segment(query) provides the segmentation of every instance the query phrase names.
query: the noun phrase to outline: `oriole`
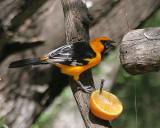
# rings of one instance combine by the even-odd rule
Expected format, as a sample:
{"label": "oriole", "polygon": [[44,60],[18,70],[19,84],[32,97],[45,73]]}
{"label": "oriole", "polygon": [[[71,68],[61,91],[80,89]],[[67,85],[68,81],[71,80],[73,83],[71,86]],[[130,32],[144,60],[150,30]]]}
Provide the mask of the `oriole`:
{"label": "oriole", "polygon": [[79,78],[80,74],[89,69],[95,66],[100,63],[105,52],[106,54],[110,49],[110,48],[114,47],[115,42],[111,41],[108,37],[101,37],[93,40],[88,43],[84,42],[77,42],[72,44],[68,44],[58,48],[41,57],[35,58],[24,59],[13,62],[9,65],[9,68],[14,68],[26,66],[30,65],[49,64],[53,64],[58,67],[59,67],[61,72],[65,74],[73,77],[73,78],[80,86],[85,92],[90,92],[89,87],[83,86],[83,85],[79,80]]}

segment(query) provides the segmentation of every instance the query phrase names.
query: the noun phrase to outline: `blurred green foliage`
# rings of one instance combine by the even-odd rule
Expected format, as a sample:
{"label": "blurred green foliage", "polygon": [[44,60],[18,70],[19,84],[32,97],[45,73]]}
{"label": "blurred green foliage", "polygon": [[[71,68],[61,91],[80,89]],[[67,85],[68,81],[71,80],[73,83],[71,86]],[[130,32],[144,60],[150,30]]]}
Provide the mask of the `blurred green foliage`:
{"label": "blurred green foliage", "polygon": [[141,128],[145,127],[146,128],[152,128],[150,127],[159,128],[160,126],[160,120],[159,122],[160,116],[160,101],[159,103],[160,97],[160,92],[159,94],[160,88],[160,73],[149,73],[142,75],[138,75],[134,76],[130,75],[127,73],[121,68],[118,75],[117,79],[112,89],[112,92],[116,94],[122,101],[124,108],[124,110],[121,116],[117,120],[112,122],[113,127],[117,127],[122,128],[122,127],[131,128],[137,128],[135,127]]}
{"label": "blurred green foliage", "polygon": [[8,128],[8,127],[5,123],[4,119],[2,118],[0,118],[0,128]]}
{"label": "blurred green foliage", "polygon": [[145,21],[145,22],[140,25],[141,28],[150,27],[159,27],[160,25],[160,10],[159,8],[156,12],[155,11],[153,15],[150,16],[152,17],[150,17],[146,20]]}

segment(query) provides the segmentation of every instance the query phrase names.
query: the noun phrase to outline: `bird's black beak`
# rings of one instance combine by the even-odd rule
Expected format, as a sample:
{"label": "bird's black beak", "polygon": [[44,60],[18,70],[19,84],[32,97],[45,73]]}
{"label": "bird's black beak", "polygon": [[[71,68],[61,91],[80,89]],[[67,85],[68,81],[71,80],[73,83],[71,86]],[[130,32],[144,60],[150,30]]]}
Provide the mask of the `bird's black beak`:
{"label": "bird's black beak", "polygon": [[104,45],[105,49],[111,49],[116,47],[117,45],[117,43],[111,40],[101,40],[101,43]]}
{"label": "bird's black beak", "polygon": [[104,50],[104,54],[106,54],[110,51],[115,49],[117,45],[117,43],[111,40],[108,40],[108,41],[104,43],[105,49]]}
{"label": "bird's black beak", "polygon": [[118,44],[115,42],[111,40],[108,41],[108,42],[110,45],[110,49],[115,49],[116,48]]}

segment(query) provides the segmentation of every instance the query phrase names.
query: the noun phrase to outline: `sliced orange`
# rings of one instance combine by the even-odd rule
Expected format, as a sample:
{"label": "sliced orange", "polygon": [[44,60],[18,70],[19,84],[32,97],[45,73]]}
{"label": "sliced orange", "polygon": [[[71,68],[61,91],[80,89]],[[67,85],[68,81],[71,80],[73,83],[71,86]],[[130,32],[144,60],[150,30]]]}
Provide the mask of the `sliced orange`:
{"label": "sliced orange", "polygon": [[115,95],[109,92],[103,91],[102,91],[100,95],[100,90],[97,90],[93,92],[92,93],[90,97],[90,109],[93,114],[98,117],[104,120],[112,120],[118,117],[121,113],[123,109],[122,103],[120,101]]}

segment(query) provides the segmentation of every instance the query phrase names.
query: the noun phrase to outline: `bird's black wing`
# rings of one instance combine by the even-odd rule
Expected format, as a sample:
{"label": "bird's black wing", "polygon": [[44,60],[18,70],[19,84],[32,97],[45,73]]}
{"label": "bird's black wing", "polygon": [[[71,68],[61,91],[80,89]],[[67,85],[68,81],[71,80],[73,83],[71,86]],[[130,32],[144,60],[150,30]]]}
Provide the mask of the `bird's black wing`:
{"label": "bird's black wing", "polygon": [[84,65],[88,64],[89,60],[88,62],[87,59],[91,59],[95,57],[96,55],[92,49],[89,45],[88,43],[84,42],[77,42],[72,44],[66,45],[65,45],[52,51],[48,54],[49,58],[48,62],[49,61],[54,63],[64,64],[65,65],[70,65],[77,66]]}

